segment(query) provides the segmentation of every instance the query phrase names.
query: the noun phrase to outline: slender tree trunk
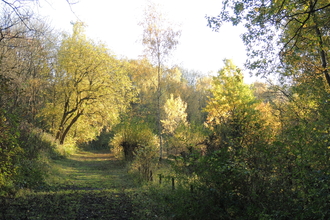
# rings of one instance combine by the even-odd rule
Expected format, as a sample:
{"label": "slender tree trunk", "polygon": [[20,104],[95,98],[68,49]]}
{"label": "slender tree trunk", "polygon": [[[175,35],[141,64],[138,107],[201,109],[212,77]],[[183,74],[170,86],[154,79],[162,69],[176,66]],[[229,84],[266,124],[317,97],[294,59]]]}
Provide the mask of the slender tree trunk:
{"label": "slender tree trunk", "polygon": [[322,63],[323,73],[329,86],[330,86],[330,76],[327,68],[328,68],[326,56],[326,53],[324,49],[323,48],[323,42],[321,32],[317,26],[316,27],[316,32],[318,36],[319,40],[319,42],[320,46],[319,51],[321,62]]}
{"label": "slender tree trunk", "polygon": [[68,108],[68,104],[69,100],[66,100],[65,104],[64,105],[63,113],[62,118],[58,127],[58,130],[56,134],[55,140],[59,140],[61,137],[61,135],[63,131],[64,126],[65,122],[69,119],[66,119],[68,115],[67,108]]}
{"label": "slender tree trunk", "polygon": [[159,161],[161,161],[163,156],[163,151],[162,134],[161,117],[161,87],[160,83],[161,79],[161,71],[160,60],[157,68],[158,76],[158,87],[157,94],[157,116],[158,126],[159,144],[159,151],[160,149],[159,156]]}
{"label": "slender tree trunk", "polygon": [[73,119],[72,119],[70,123],[66,128],[60,138],[60,144],[63,144],[66,136],[69,131],[74,123],[78,120],[79,117],[83,114],[83,110],[79,112],[78,113]]}
{"label": "slender tree trunk", "polygon": [[56,132],[55,140],[59,140],[61,132],[61,129],[58,129],[57,134]]}
{"label": "slender tree trunk", "polygon": [[162,94],[161,83],[161,77],[162,79],[161,70],[162,65],[165,58],[170,55],[171,51],[175,49],[178,43],[177,39],[180,35],[182,31],[175,31],[171,29],[171,25],[167,21],[158,10],[156,4],[150,2],[145,11],[145,19],[140,24],[144,29],[143,37],[142,42],[150,56],[152,61],[155,61],[155,66],[157,66],[158,81],[157,96],[157,123],[159,139],[160,150],[159,154],[161,160],[163,156],[162,130],[161,119],[161,98]]}
{"label": "slender tree trunk", "polygon": [[323,70],[322,70],[327,82],[328,86],[330,86],[330,76],[328,71],[327,56],[326,52],[324,48],[324,43],[322,37],[322,33],[319,27],[317,19],[315,12],[313,14],[313,19],[315,26],[315,31],[319,42],[319,51],[322,67]]}

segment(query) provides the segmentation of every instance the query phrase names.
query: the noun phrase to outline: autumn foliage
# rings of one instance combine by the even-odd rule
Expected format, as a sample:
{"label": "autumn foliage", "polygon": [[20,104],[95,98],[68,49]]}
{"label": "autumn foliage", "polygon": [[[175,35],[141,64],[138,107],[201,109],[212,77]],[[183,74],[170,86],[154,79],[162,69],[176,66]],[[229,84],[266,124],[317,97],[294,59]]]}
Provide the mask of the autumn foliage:
{"label": "autumn foliage", "polygon": [[[244,70],[237,67],[232,60],[225,59],[216,75],[210,76],[177,66],[170,66],[167,61],[178,44],[181,31],[172,28],[171,23],[165,22],[154,4],[146,8],[144,19],[140,24],[143,29],[142,43],[146,49],[143,58],[132,60],[117,57],[104,44],[95,42],[86,36],[83,22],[73,23],[72,33],[58,33],[51,31],[41,22],[24,23],[26,18],[12,12],[0,22],[0,196],[8,196],[24,188],[35,189],[44,187],[50,160],[59,160],[83,146],[101,145],[112,153],[127,166],[127,171],[138,179],[140,184],[145,184],[143,195],[148,199],[148,217],[160,215],[173,219],[330,219],[329,163],[330,157],[329,115],[330,99],[329,55],[330,35],[330,4],[327,0],[293,1],[224,1],[222,11],[218,17],[208,17],[209,26],[218,31],[223,22],[230,22],[234,25],[243,24],[247,32],[242,36],[247,49],[249,59]],[[272,76],[268,81],[246,84],[243,77],[250,72],[255,75]],[[157,173],[161,179],[164,172],[164,178],[172,182],[173,188],[156,185]]]}

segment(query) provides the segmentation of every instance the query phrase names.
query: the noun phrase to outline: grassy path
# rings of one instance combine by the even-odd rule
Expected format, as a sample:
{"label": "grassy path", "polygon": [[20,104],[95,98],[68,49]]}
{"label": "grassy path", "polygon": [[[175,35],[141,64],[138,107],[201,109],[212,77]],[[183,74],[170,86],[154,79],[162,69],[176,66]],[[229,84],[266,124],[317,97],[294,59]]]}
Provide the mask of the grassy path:
{"label": "grassy path", "polygon": [[75,154],[66,159],[56,160],[52,165],[53,171],[49,179],[49,187],[13,198],[2,200],[1,213],[0,219],[135,219],[133,213],[133,206],[129,196],[126,194],[134,190],[134,183],[128,174],[124,164],[108,152],[87,152],[83,151]]}
{"label": "grassy path", "polygon": [[56,173],[55,177],[52,181],[52,185],[58,185],[65,188],[93,190],[100,189],[105,189],[112,190],[115,192],[123,192],[132,189],[134,186],[133,181],[127,173],[127,170],[123,162],[117,159],[110,152],[88,152],[84,151],[75,154],[64,160],[55,161],[54,167]]}

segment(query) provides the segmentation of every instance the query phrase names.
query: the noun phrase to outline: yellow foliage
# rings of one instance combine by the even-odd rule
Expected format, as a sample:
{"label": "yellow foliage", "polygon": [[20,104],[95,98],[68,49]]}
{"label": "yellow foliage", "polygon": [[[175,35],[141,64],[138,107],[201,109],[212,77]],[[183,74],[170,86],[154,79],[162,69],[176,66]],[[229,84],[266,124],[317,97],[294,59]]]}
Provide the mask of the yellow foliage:
{"label": "yellow foliage", "polygon": [[177,128],[179,124],[186,124],[187,122],[187,112],[186,114],[187,105],[181,98],[179,95],[175,100],[173,94],[171,94],[169,99],[166,102],[164,106],[165,111],[166,115],[166,119],[165,120],[161,120],[164,130],[163,132],[166,133],[173,134],[175,129]]}
{"label": "yellow foliage", "polygon": [[79,134],[79,138],[87,140],[93,137],[105,126],[112,126],[118,122],[119,114],[125,111],[130,102],[134,99],[134,95],[131,91],[132,87],[131,82],[128,76],[128,68],[126,62],[115,59],[104,45],[100,44],[96,44],[92,41],[86,38],[83,32],[83,23],[75,23],[72,36],[65,36],[58,52],[58,63],[54,76],[52,88],[48,94],[48,102],[40,115],[43,116],[61,143],[68,133],[73,137]]}

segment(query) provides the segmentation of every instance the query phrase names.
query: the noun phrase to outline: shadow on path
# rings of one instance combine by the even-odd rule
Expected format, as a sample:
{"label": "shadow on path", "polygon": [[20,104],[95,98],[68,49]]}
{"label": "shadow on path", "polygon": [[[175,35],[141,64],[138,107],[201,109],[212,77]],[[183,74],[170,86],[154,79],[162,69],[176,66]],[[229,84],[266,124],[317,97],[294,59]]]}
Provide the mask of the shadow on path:
{"label": "shadow on path", "polygon": [[57,167],[58,173],[58,180],[54,180],[54,184],[65,188],[74,189],[82,188],[83,189],[111,189],[117,192],[123,192],[128,189],[129,190],[135,187],[134,182],[131,177],[128,173],[125,163],[115,158],[112,153],[106,152],[88,152],[84,151],[73,155],[66,159],[55,162]]}
{"label": "shadow on path", "polygon": [[132,203],[126,192],[134,189],[134,182],[128,174],[125,164],[121,161],[117,159],[110,152],[88,152],[84,151],[75,154],[66,159],[56,160],[53,165],[56,171],[52,179],[52,186],[39,191],[12,198],[1,198],[1,219],[133,219]]}

